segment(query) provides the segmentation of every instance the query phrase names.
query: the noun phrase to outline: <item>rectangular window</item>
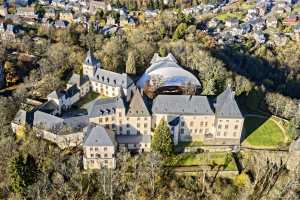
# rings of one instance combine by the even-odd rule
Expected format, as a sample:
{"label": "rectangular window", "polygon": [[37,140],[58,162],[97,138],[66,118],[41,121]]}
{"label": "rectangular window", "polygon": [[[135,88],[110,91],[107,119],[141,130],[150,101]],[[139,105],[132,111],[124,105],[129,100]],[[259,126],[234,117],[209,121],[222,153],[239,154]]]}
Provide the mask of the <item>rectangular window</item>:
{"label": "rectangular window", "polygon": [[196,128],[194,131],[195,135],[196,134],[198,130]]}
{"label": "rectangular window", "polygon": [[218,129],[221,129],[222,127],[222,125],[218,125]]}
{"label": "rectangular window", "polygon": [[225,125],[225,129],[228,129],[228,125]]}
{"label": "rectangular window", "polygon": [[94,156],[94,154],[91,154],[90,157],[93,158]]}
{"label": "rectangular window", "polygon": [[236,126],[233,128],[237,130],[238,129],[238,125],[234,125]]}
{"label": "rectangular window", "polygon": [[105,159],[107,156],[106,152],[104,155]]}
{"label": "rectangular window", "polygon": [[140,121],[140,118],[138,116],[137,121]]}
{"label": "rectangular window", "polygon": [[107,147],[104,147],[104,151],[107,151]]}
{"label": "rectangular window", "polygon": [[126,126],[128,129],[130,126],[130,124],[127,123]]}
{"label": "rectangular window", "polygon": [[105,120],[105,122],[108,122],[108,117],[106,117]]}
{"label": "rectangular window", "polygon": [[203,122],[200,122],[200,126],[202,127],[203,126]]}
{"label": "rectangular window", "polygon": [[184,129],[181,129],[180,132],[182,134],[184,134]]}
{"label": "rectangular window", "polygon": [[194,124],[192,120],[190,123],[191,128],[192,126],[193,128],[193,124]]}
{"label": "rectangular window", "polygon": [[98,151],[98,149],[99,148],[95,147],[95,151]]}
{"label": "rectangular window", "polygon": [[184,122],[181,122],[181,123],[182,128],[185,124]]}
{"label": "rectangular window", "polygon": [[106,165],[108,162],[108,160],[103,161],[105,162]]}
{"label": "rectangular window", "polygon": [[120,117],[122,117],[122,113],[120,111],[119,116]]}
{"label": "rectangular window", "polygon": [[224,132],[224,136],[226,137],[227,136],[227,132]]}
{"label": "rectangular window", "polygon": [[99,123],[102,123],[102,118],[99,118]]}
{"label": "rectangular window", "polygon": [[144,128],[147,128],[147,123],[144,123]]}
{"label": "rectangular window", "polygon": [[90,151],[93,151],[93,149],[94,148],[90,147]]}
{"label": "rectangular window", "polygon": [[130,130],[127,130],[126,133],[128,135],[130,135]]}
{"label": "rectangular window", "polygon": [[208,122],[205,122],[205,127],[209,126],[208,125]]}
{"label": "rectangular window", "polygon": [[233,132],[233,136],[236,137],[237,133],[235,132]]}
{"label": "rectangular window", "polygon": [[139,122],[138,124],[137,122],[137,128],[141,127],[140,126]]}

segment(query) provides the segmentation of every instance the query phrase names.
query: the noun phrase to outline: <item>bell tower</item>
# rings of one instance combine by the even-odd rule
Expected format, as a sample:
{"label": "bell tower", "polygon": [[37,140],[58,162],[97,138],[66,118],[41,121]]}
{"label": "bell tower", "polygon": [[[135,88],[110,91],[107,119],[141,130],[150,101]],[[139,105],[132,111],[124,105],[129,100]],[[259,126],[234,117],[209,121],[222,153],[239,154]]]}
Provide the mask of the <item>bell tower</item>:
{"label": "bell tower", "polygon": [[92,50],[88,50],[86,58],[83,64],[83,74],[89,76],[89,77],[93,77],[98,67],[99,69],[100,67],[100,61],[97,60],[94,56]]}

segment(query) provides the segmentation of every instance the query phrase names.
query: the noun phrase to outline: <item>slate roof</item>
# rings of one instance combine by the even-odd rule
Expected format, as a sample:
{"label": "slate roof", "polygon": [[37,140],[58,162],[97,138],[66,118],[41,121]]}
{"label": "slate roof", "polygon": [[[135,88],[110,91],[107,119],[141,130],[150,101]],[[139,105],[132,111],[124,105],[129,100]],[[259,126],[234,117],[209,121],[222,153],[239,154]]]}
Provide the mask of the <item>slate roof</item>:
{"label": "slate roof", "polygon": [[217,97],[215,105],[214,104],[216,115],[219,117],[240,118],[243,118],[243,116],[236,102],[234,95],[235,95],[229,85],[225,91],[224,91],[219,95]]}
{"label": "slate roof", "polygon": [[124,102],[122,98],[120,97],[115,97],[113,98],[97,99],[93,101],[88,104],[87,109],[89,117],[97,117],[110,114],[115,113],[117,107],[118,108],[125,108]]}
{"label": "slate roof", "polygon": [[60,108],[59,107],[53,100],[49,100],[51,101],[48,101],[45,103],[41,105],[42,106],[37,109],[39,110],[46,113],[52,113]]}
{"label": "slate roof", "polygon": [[89,80],[88,76],[84,75],[82,75],[74,73],[71,77],[68,82],[68,84],[72,85],[76,84],[79,87],[88,81],[89,81]]}
{"label": "slate roof", "polygon": [[60,99],[61,99],[64,95],[66,99],[69,98],[73,97],[73,96],[80,92],[79,87],[78,89],[77,85],[72,85],[71,87],[65,90],[57,90],[50,93],[47,97],[49,98]]}
{"label": "slate roof", "polygon": [[47,96],[48,98],[59,99],[64,95],[63,93],[57,90],[53,91]]}
{"label": "slate roof", "polygon": [[91,49],[87,52],[86,60],[85,58],[85,64],[95,66],[100,64],[100,61],[99,61],[95,58]]}
{"label": "slate roof", "polygon": [[148,109],[139,90],[137,89],[136,89],[130,102],[127,113],[127,116],[132,117],[137,117],[150,116],[149,110]]}
{"label": "slate roof", "polygon": [[16,114],[14,118],[13,122],[19,124],[23,124],[23,125],[27,122],[26,118],[27,120],[27,112],[24,110],[20,109]]}
{"label": "slate roof", "polygon": [[63,119],[58,117],[44,112],[38,111],[37,110],[34,114],[34,117],[33,126],[42,126],[42,128],[49,129],[51,129],[55,127],[59,128],[59,127],[63,125],[64,120]]}
{"label": "slate roof", "polygon": [[134,144],[147,143],[151,143],[151,136],[149,135],[118,135],[117,134],[116,139],[119,144]]}
{"label": "slate roof", "polygon": [[75,95],[80,92],[79,87],[78,89],[77,85],[74,85],[72,86],[66,90],[62,92],[64,93],[66,98],[70,98],[74,96]]}
{"label": "slate roof", "polygon": [[202,96],[182,95],[158,95],[154,100],[152,108],[152,113],[167,114],[179,114],[177,115],[184,114],[191,115],[195,114],[200,115],[213,115],[214,113],[210,106],[208,99],[206,96]]}
{"label": "slate roof", "polygon": [[86,135],[84,142],[84,146],[115,146],[116,144],[113,133],[108,133],[103,127],[99,126],[94,126],[96,127],[89,127],[85,129]]}
{"label": "slate roof", "polygon": [[93,78],[94,81],[102,83],[108,85],[116,87],[128,88],[134,83],[132,79],[125,73],[122,73],[122,74],[106,70],[98,68],[95,73],[94,77]]}

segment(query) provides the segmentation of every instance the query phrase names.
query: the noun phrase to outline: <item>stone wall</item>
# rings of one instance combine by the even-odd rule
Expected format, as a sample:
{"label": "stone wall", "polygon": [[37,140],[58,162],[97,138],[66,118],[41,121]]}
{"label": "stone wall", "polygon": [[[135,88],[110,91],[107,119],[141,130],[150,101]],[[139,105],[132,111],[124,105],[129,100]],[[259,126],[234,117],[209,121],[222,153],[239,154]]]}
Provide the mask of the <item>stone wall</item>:
{"label": "stone wall", "polygon": [[37,129],[36,129],[38,133],[36,134],[40,137],[44,139],[54,143],[58,145],[60,147],[58,148],[64,149],[68,147],[70,147],[81,146],[83,142],[83,138],[84,136],[83,132],[78,132],[70,134],[64,135],[59,135],[45,130]]}

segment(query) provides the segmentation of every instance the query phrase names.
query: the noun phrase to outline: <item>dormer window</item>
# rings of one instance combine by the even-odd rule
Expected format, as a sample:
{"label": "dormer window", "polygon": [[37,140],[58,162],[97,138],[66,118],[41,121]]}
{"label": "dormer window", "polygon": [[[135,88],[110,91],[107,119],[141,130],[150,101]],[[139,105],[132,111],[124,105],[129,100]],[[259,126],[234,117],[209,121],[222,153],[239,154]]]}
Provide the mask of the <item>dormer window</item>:
{"label": "dormer window", "polygon": [[109,78],[107,78],[107,82],[109,83]]}
{"label": "dormer window", "polygon": [[99,75],[97,75],[97,79],[99,80]]}
{"label": "dormer window", "polygon": [[104,81],[104,76],[102,76],[102,81]]}
{"label": "dormer window", "polygon": [[114,84],[116,85],[116,80],[114,80]]}

